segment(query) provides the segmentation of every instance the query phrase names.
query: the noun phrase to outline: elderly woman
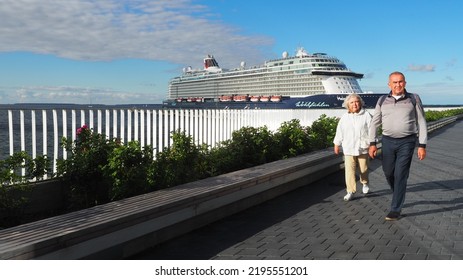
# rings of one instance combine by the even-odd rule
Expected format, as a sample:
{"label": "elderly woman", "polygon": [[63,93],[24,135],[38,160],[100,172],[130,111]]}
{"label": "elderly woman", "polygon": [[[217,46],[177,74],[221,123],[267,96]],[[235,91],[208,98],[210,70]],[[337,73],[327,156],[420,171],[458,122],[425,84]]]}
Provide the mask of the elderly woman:
{"label": "elderly woman", "polygon": [[368,154],[369,142],[368,134],[372,115],[363,108],[364,103],[361,97],[357,94],[353,93],[346,97],[343,105],[348,111],[341,117],[337,126],[336,134],[334,140],[334,153],[338,154],[342,151],[344,155],[346,189],[347,193],[344,197],[345,202],[351,200],[356,192],[356,171],[358,166],[359,172],[360,182],[363,186],[362,191],[365,195],[369,192],[368,179],[368,166],[369,156]]}

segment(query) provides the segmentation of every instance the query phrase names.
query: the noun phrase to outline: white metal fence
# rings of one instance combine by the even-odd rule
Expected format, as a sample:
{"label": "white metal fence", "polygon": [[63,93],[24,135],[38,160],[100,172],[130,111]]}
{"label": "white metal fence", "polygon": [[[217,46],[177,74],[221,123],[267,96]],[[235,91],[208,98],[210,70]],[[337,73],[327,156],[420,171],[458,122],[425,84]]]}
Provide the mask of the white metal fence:
{"label": "white metal fence", "polygon": [[180,130],[193,137],[197,144],[205,143],[210,146],[214,146],[218,143],[231,138],[232,132],[246,126],[259,127],[266,126],[273,131],[277,130],[283,122],[298,118],[303,126],[307,126],[324,114],[331,116],[339,116],[346,110],[212,110],[208,110],[122,109],[87,109],[83,110],[67,109],[44,109],[42,110],[8,110],[8,136],[4,135],[4,129],[0,129],[0,139],[8,139],[8,143],[0,142],[0,153],[3,157],[19,151],[26,151],[34,158],[38,155],[46,155],[53,160],[53,170],[56,171],[56,162],[58,158],[67,158],[67,153],[61,146],[61,139],[65,137],[72,140],[76,140],[76,132],[79,127],[86,125],[94,131],[105,135],[109,138],[118,138],[124,143],[132,141],[139,141],[141,146],[151,145],[155,151],[161,151],[171,144],[171,132]]}

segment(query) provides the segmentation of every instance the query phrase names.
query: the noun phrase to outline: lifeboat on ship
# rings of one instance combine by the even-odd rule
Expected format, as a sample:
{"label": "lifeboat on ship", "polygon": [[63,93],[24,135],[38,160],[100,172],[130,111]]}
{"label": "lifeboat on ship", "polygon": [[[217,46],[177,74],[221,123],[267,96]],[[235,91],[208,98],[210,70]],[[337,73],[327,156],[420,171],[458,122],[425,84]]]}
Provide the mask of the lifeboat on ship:
{"label": "lifeboat on ship", "polygon": [[236,95],[233,97],[233,101],[238,102],[245,102],[249,100],[249,97],[246,95]]}
{"label": "lifeboat on ship", "polygon": [[220,95],[219,101],[222,102],[229,102],[233,100],[233,97],[228,95],[222,95],[221,97]]}
{"label": "lifeboat on ship", "polygon": [[250,99],[251,102],[259,102],[260,100],[260,96],[251,96]]}
{"label": "lifeboat on ship", "polygon": [[179,97],[181,98],[177,98],[176,101],[179,102],[179,103],[184,101],[186,99]]}
{"label": "lifeboat on ship", "polygon": [[269,102],[270,100],[270,96],[261,96],[260,101],[263,102]]}
{"label": "lifeboat on ship", "polygon": [[188,97],[187,100],[187,102],[196,102],[196,97]]}
{"label": "lifeboat on ship", "polygon": [[275,95],[271,97],[270,100],[272,102],[281,102],[282,96],[280,95]]}

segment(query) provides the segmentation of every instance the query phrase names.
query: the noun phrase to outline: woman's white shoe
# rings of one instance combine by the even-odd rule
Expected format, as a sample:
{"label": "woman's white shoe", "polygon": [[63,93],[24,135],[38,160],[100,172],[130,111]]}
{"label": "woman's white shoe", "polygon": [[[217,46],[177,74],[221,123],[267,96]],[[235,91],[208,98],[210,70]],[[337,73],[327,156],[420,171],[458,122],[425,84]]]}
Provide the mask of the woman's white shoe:
{"label": "woman's white shoe", "polygon": [[364,184],[362,189],[363,193],[364,194],[370,193],[369,192],[369,186],[366,184]]}
{"label": "woman's white shoe", "polygon": [[348,193],[346,193],[348,194],[344,196],[344,201],[350,201],[353,197],[354,194],[350,192]]}

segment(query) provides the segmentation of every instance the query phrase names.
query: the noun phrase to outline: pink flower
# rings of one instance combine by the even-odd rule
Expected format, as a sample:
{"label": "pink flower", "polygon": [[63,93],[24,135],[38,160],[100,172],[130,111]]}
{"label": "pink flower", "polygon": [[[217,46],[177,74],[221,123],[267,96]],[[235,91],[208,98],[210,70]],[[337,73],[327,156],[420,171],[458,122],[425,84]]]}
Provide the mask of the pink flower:
{"label": "pink flower", "polygon": [[79,135],[85,130],[88,129],[88,126],[84,124],[83,126],[77,129],[76,134]]}

